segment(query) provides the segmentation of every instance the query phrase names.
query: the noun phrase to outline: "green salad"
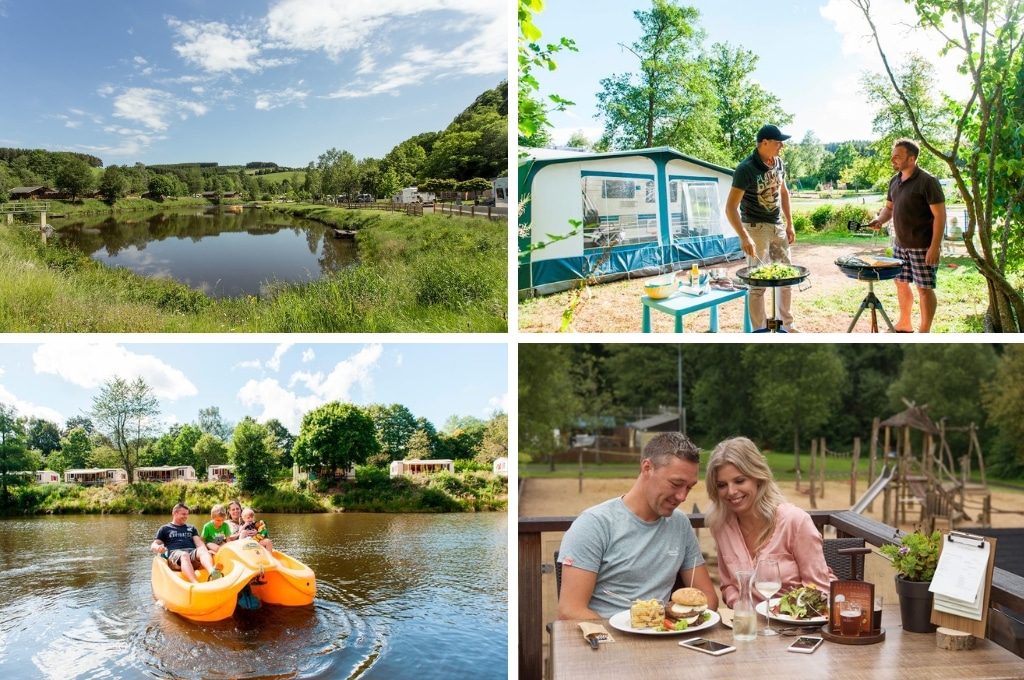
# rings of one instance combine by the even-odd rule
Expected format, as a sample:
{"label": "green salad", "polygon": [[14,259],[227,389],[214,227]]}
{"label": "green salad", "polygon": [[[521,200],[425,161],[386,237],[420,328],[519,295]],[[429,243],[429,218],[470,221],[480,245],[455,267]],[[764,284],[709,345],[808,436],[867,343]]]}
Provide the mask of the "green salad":
{"label": "green salad", "polygon": [[794,619],[809,619],[821,617],[828,617],[828,596],[812,584],[790,590],[781,597],[777,605],[773,606],[772,613],[776,615],[784,615]]}
{"label": "green salad", "polygon": [[757,268],[749,273],[749,277],[753,279],[772,280],[778,280],[792,278],[799,276],[799,270],[794,266],[776,263],[774,263]]}

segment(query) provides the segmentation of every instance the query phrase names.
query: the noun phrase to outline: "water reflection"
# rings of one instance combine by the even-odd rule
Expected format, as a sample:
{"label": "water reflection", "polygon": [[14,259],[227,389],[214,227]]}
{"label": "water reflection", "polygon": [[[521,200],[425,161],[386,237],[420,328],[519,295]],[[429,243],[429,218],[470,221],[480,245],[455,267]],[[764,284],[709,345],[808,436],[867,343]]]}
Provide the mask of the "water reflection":
{"label": "water reflection", "polygon": [[267,282],[298,283],[317,279],[356,263],[356,249],[353,241],[333,238],[333,233],[323,225],[266,210],[246,209],[240,213],[215,210],[179,210],[126,218],[106,216],[53,221],[61,236],[94,259],[110,266],[122,266],[144,276],[175,279],[214,297],[257,295],[266,292]]}
{"label": "water reflection", "polygon": [[197,623],[164,610],[153,599],[149,577],[152,557],[146,548],[164,518],[109,516],[0,520],[0,663],[4,679],[134,678],[358,678],[362,680],[407,677],[414,668],[417,680],[504,676],[507,653],[507,515],[492,513],[472,515],[269,515],[277,546],[310,566],[317,574],[317,597],[308,607],[264,607],[255,611],[239,610],[225,622]]}

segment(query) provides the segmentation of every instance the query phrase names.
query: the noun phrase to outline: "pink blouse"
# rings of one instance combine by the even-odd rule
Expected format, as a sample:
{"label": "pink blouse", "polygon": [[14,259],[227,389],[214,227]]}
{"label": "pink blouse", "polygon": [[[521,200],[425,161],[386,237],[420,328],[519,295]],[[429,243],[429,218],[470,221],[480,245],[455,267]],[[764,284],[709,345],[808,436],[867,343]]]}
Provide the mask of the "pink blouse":
{"label": "pink blouse", "polygon": [[[828,593],[829,583],[837,578],[826,563],[822,548],[823,540],[808,513],[789,502],[784,502],[777,507],[775,531],[757,555],[750,554],[743,539],[736,517],[730,518],[722,528],[712,533],[717,545],[722,600],[732,608],[739,593],[735,573],[742,570],[753,570],[758,559],[775,559],[779,564],[782,581],[780,594],[801,586],[814,584]],[[755,602],[765,599],[757,591],[752,589]]]}

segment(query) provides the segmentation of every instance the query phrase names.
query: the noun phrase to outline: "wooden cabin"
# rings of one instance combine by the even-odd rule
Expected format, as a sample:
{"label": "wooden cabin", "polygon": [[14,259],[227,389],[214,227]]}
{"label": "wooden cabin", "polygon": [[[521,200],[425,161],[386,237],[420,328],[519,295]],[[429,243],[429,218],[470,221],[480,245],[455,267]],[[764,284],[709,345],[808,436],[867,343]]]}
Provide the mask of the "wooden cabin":
{"label": "wooden cabin", "polygon": [[107,484],[121,484],[128,483],[128,476],[126,471],[121,468],[110,468],[104,469],[93,468],[89,469],[69,469],[64,472],[64,482],[71,484],[78,484],[84,486],[101,486]]}
{"label": "wooden cabin", "polygon": [[164,483],[174,481],[196,482],[197,478],[194,468],[191,466],[163,466],[159,467],[140,467],[135,469],[135,481],[140,482],[153,482]]}

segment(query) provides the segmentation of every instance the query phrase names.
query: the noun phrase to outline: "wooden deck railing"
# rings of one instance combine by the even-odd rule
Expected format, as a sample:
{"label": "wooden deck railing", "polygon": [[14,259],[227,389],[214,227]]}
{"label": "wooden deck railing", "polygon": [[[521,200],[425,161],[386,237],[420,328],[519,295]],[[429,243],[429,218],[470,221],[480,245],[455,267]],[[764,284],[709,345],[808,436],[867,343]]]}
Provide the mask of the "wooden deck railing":
{"label": "wooden deck railing", "polygon": [[[543,646],[544,622],[542,618],[542,534],[546,532],[565,532],[575,518],[569,517],[519,518],[518,527],[518,666],[520,680],[537,680],[543,676]],[[988,637],[1020,656],[1020,644],[1006,631],[1020,625],[995,608],[997,604],[1014,612],[1024,612],[1024,577],[996,568],[993,574],[991,588]],[[891,543],[896,530],[892,527],[849,511],[809,511],[814,523],[822,531],[826,525],[834,527],[838,537],[859,537],[865,539],[866,543],[876,547]],[[690,514],[690,521],[696,530],[704,527],[704,514]]]}

